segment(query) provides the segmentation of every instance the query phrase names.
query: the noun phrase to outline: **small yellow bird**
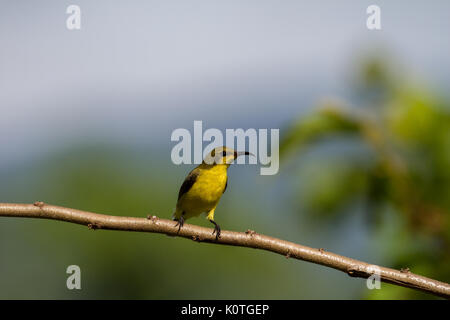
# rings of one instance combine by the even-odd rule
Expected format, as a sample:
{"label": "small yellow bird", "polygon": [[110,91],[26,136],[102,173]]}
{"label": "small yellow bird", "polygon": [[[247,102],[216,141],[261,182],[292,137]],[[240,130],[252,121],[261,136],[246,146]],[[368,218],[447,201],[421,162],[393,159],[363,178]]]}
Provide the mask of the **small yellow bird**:
{"label": "small yellow bird", "polygon": [[231,163],[240,155],[254,155],[249,152],[237,152],[230,148],[224,147],[217,147],[205,158],[201,164],[191,171],[185,179],[179,191],[175,214],[173,214],[173,220],[177,221],[178,232],[183,225],[185,220],[199,215],[203,213],[207,213],[206,218],[215,226],[213,234],[216,234],[216,240],[220,237],[221,230],[219,225],[214,220],[214,213],[221,197],[227,187],[227,170]]}

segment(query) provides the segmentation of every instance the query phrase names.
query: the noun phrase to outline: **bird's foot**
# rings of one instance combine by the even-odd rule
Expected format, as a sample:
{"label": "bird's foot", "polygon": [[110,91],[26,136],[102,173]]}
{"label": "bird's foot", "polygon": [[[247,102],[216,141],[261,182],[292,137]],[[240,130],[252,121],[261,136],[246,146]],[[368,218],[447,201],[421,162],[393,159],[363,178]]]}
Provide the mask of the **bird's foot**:
{"label": "bird's foot", "polygon": [[179,233],[181,228],[182,228],[184,224],[184,220],[183,216],[179,216],[181,217],[177,220],[176,220],[177,222],[175,226],[176,228],[178,225],[178,230],[177,232]]}
{"label": "bird's foot", "polygon": [[220,227],[215,221],[211,220],[209,221],[215,225],[215,227],[212,234],[216,234],[216,239],[217,241],[220,236],[221,232],[221,228]]}

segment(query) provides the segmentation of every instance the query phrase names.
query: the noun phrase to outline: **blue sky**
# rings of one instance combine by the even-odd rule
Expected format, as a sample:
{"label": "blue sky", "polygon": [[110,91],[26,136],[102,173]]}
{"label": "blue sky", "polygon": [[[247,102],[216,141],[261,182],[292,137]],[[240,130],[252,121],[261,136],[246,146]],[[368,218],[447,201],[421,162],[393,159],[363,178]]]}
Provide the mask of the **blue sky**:
{"label": "blue sky", "polygon": [[[41,152],[74,140],[87,141],[93,138],[108,141],[170,143],[170,132],[177,127],[191,128],[193,120],[204,120],[207,127],[231,128],[240,126],[278,128],[323,97],[345,95],[345,79],[353,62],[361,55],[379,47],[385,48],[407,68],[409,72],[444,88],[450,79],[448,71],[450,52],[450,2],[446,1],[335,1],[126,1],[101,1],[12,1],[0,3],[0,129],[1,165],[26,156],[31,152]],[[381,7],[382,31],[368,31],[365,26],[367,6],[374,3]],[[79,4],[82,14],[82,30],[67,31],[65,9],[71,4]]]}

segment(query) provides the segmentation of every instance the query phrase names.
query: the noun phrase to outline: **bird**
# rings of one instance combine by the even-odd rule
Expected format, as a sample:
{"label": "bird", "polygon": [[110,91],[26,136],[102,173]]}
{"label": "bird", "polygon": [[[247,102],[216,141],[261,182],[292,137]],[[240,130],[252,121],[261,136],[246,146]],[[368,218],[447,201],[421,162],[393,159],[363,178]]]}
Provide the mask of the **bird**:
{"label": "bird", "polygon": [[214,230],[212,234],[216,234],[216,240],[220,237],[221,229],[214,219],[215,210],[221,198],[227,187],[228,183],[227,169],[236,158],[242,155],[248,155],[255,156],[247,151],[238,152],[228,147],[222,146],[214,149],[204,158],[203,162],[191,171],[187,176],[181,186],[179,192],[175,211],[172,218],[177,222],[175,226],[178,226],[178,233],[183,226],[185,220],[206,213],[206,217],[214,226]]}

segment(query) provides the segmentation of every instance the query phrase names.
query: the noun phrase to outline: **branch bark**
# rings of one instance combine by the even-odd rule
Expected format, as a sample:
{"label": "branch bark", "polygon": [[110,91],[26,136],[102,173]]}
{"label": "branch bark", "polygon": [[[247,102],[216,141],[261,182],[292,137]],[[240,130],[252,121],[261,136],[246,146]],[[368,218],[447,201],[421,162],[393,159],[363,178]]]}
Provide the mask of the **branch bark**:
{"label": "branch bark", "polygon": [[36,202],[32,204],[22,204],[0,203],[0,216],[51,219],[84,225],[91,229],[99,229],[159,233],[187,238],[195,241],[237,246],[266,250],[283,255],[289,258],[293,258],[318,264],[344,272],[353,277],[367,278],[373,275],[375,271],[379,274],[381,281],[400,286],[416,289],[438,296],[450,299],[450,284],[414,274],[406,270],[398,270],[374,265],[332,253],[321,249],[317,249],[260,234],[250,230],[244,232],[222,231],[220,237],[217,241],[211,229],[189,224],[184,224],[179,233],[174,221],[159,218],[155,216],[144,218],[114,216],[94,213]]}

